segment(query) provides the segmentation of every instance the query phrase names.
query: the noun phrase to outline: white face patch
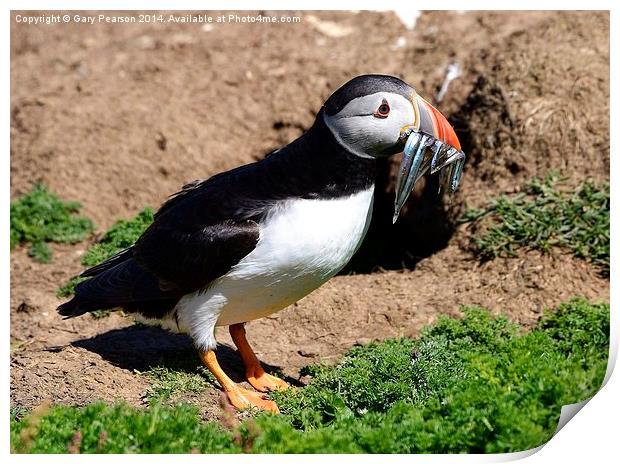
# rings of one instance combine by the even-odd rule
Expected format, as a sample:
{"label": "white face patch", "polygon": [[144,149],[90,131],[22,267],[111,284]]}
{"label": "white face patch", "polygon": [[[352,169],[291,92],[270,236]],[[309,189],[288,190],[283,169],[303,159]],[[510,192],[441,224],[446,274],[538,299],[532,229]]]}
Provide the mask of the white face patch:
{"label": "white face patch", "polygon": [[[353,99],[337,114],[330,116],[324,113],[324,121],[340,144],[356,155],[368,158],[372,158],[383,155],[398,144],[402,127],[409,125],[413,125],[417,123],[412,102],[403,96],[398,94],[386,92],[379,92]],[[374,114],[385,101],[389,106],[389,112],[387,117],[376,117]]]}

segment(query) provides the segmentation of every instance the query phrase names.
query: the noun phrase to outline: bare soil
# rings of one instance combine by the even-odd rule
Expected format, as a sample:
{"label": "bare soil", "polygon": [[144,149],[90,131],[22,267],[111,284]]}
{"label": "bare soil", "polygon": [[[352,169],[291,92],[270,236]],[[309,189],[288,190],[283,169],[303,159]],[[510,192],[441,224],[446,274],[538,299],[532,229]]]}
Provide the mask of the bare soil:
{"label": "bare soil", "polygon": [[[302,366],[320,361],[333,362],[352,345],[397,336],[413,336],[441,314],[458,314],[460,305],[479,305],[531,327],[545,310],[577,294],[593,300],[609,301],[609,282],[586,263],[560,250],[548,255],[523,250],[518,257],[479,263],[468,250],[470,230],[455,223],[465,204],[480,206],[491,196],[518,191],[525,181],[553,169],[568,177],[571,186],[586,179],[609,180],[609,14],[578,12],[424,12],[413,30],[407,30],[394,13],[303,12],[301,24],[215,24],[211,29],[196,25],[159,24],[27,26],[11,22],[11,197],[26,193],[35,182],[43,182],[65,199],[79,200],[101,233],[119,218],[131,217],[147,205],[157,206],[183,184],[258,159],[304,132],[329,93],[354,75],[371,72],[399,75],[430,100],[436,97],[449,63],[458,62],[462,71],[438,106],[453,121],[469,157],[460,190],[450,202],[434,195],[433,179],[418,188],[396,226],[391,228],[394,162],[382,166],[374,219],[367,240],[347,271],[283,312],[248,324],[248,336],[261,360],[296,382]],[[150,381],[140,373],[175,356],[195,356],[188,338],[133,324],[132,318],[116,313],[98,320],[89,316],[63,321],[56,313],[56,288],[81,270],[80,259],[89,244],[55,245],[52,264],[34,263],[22,247],[11,252],[11,404],[30,408],[44,401],[73,404],[122,399],[141,406]],[[237,379],[243,374],[226,329],[218,329],[223,362]],[[217,416],[219,392],[214,388],[186,399],[199,405],[205,417]]]}

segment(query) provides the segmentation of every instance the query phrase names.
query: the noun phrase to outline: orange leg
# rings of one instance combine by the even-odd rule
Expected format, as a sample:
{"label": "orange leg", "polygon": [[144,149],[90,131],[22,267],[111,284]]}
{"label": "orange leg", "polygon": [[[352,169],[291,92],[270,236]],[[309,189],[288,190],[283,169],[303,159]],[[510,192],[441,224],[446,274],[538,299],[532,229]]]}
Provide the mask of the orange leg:
{"label": "orange leg", "polygon": [[229,329],[232,339],[238,350],[246,369],[246,377],[249,382],[257,391],[264,392],[288,388],[289,386],[284,380],[266,373],[249,344],[246,338],[244,324],[232,324]]}
{"label": "orange leg", "polygon": [[228,377],[220,367],[216,357],[215,351],[211,350],[206,351],[200,350],[200,356],[203,363],[216,378],[219,383],[222,387],[232,405],[238,409],[244,409],[253,406],[279,414],[279,410],[275,402],[266,399],[264,394],[248,390],[239,386]]}

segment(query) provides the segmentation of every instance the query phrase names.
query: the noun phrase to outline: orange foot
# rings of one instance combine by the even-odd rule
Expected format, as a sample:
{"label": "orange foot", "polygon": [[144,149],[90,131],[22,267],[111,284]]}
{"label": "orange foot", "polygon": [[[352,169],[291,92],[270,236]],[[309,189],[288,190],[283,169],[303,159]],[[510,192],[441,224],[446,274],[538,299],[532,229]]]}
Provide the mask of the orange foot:
{"label": "orange foot", "polygon": [[279,378],[266,373],[260,366],[257,366],[246,372],[246,377],[249,383],[257,390],[261,392],[265,392],[285,389],[290,388],[290,384]]}
{"label": "orange foot", "polygon": [[264,394],[252,391],[237,386],[227,391],[226,390],[227,397],[233,406],[238,409],[245,409],[253,406],[263,410],[269,411],[276,414],[279,414],[279,409],[275,402],[266,399]]}

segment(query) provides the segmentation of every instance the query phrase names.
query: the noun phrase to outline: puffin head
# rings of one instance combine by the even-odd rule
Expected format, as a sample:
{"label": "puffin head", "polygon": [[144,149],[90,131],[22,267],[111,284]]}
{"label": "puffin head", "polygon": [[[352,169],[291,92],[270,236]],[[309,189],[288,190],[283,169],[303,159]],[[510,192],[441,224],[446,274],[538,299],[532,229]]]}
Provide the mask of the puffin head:
{"label": "puffin head", "polygon": [[394,221],[416,182],[425,172],[440,173],[440,185],[445,184],[451,193],[457,188],[464,163],[465,154],[461,150],[460,143],[452,127],[441,113],[416,93],[412,87],[396,77],[385,75],[361,75],[349,81],[333,93],[325,103],[319,115],[338,143],[349,152],[362,158],[375,159],[389,156],[400,152],[404,153],[398,174]]}
{"label": "puffin head", "polygon": [[389,156],[403,151],[408,136],[414,131],[425,133],[460,150],[460,144],[451,126],[443,115],[425,100],[409,85],[400,79],[389,75],[370,74],[358,76],[347,82],[333,93],[323,105],[323,120],[337,141],[351,153],[366,158],[377,158]]}

